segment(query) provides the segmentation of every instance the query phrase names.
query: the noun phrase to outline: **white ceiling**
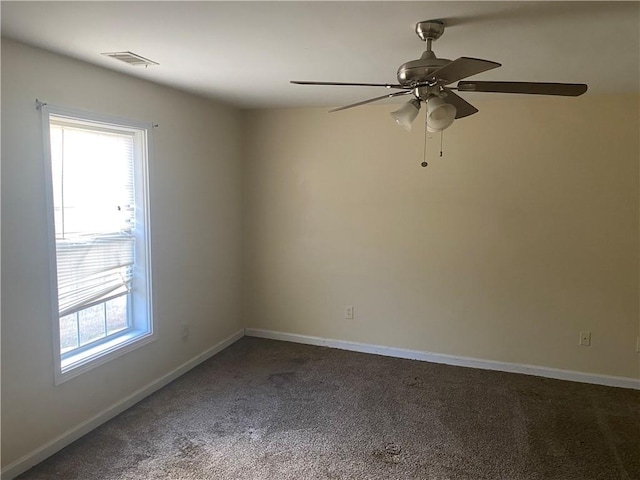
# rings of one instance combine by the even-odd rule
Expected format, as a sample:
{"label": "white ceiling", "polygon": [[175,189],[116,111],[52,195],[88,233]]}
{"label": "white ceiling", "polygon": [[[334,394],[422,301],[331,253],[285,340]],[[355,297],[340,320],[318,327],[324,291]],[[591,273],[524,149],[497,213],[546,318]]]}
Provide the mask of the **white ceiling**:
{"label": "white ceiling", "polygon": [[[589,84],[589,93],[639,92],[640,60],[640,2],[362,2],[62,2],[1,2],[2,35],[91,63],[212,98],[219,98],[241,107],[338,106],[386,93],[377,88],[300,86],[288,84],[289,80],[306,80],[396,83],[396,69],[404,62],[419,58],[425,46],[414,33],[415,22],[430,19],[442,19],[448,27],[442,37],[433,44],[439,58],[478,57],[502,63],[502,67],[472,78],[482,80],[547,81]],[[131,51],[160,63],[159,67],[133,67],[101,55],[101,52]]]}

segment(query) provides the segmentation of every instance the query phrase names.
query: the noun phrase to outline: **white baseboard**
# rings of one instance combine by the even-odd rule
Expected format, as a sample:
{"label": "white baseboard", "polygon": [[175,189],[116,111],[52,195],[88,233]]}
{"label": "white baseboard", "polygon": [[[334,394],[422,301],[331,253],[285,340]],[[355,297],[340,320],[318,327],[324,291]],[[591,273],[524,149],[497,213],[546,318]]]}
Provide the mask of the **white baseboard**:
{"label": "white baseboard", "polygon": [[530,365],[496,361],[421,351],[375,345],[311,336],[250,328],[245,328],[245,335],[250,336],[340,349],[400,358],[417,360],[450,365],[530,375],[577,382],[640,390],[640,379],[588,373]]}
{"label": "white baseboard", "polygon": [[116,416],[193,368],[229,346],[244,336],[244,329],[242,329],[163,376],[139,389],[133,393],[73,428],[65,432],[44,445],[25,455],[2,469],[1,478],[5,480],[9,480],[14,478],[47,458],[104,423]]}

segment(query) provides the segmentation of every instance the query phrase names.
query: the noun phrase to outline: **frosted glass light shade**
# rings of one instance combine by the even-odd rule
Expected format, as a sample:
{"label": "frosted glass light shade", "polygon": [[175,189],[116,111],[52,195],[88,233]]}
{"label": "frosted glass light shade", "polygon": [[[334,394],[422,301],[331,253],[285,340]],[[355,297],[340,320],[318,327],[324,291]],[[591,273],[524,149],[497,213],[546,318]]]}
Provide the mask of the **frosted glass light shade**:
{"label": "frosted glass light shade", "polygon": [[418,115],[420,108],[420,101],[416,99],[412,99],[404,105],[399,109],[395,111],[390,113],[390,114],[394,119],[396,123],[404,128],[408,131],[411,131],[412,123]]}
{"label": "frosted glass light shade", "polygon": [[454,121],[456,114],[456,107],[448,103],[444,102],[441,98],[435,96],[429,98],[427,101],[427,114],[426,118],[427,128],[429,132],[439,132],[449,127]]}

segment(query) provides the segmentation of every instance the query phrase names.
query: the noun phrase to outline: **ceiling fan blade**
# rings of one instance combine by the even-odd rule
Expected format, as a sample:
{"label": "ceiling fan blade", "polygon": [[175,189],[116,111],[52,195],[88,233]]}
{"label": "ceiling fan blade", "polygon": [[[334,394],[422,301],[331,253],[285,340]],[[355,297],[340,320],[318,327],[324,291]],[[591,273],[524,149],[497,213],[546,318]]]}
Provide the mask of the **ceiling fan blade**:
{"label": "ceiling fan blade", "polygon": [[465,81],[458,83],[457,87],[458,91],[473,92],[513,93],[518,94],[556,95],[565,96],[577,96],[581,95],[587,91],[588,86],[584,84],[552,83],[530,82],[496,82],[474,81]]}
{"label": "ceiling fan blade", "polygon": [[448,103],[456,107],[456,119],[465,117],[477,113],[478,109],[456,94],[449,89],[445,88],[447,95],[443,98],[444,102]]}
{"label": "ceiling fan blade", "polygon": [[328,82],[306,81],[289,81],[293,84],[306,85],[334,86],[361,86],[374,87],[397,88],[405,89],[409,88],[399,84],[391,84],[369,83],[356,83],[334,82]]}
{"label": "ceiling fan blade", "polygon": [[362,105],[370,103],[387,98],[390,98],[410,94],[413,92],[410,90],[406,90],[408,91],[397,92],[369,99],[341,107],[336,108],[329,111],[330,113],[340,111]]}
{"label": "ceiling fan blade", "polygon": [[461,57],[457,59],[432,73],[431,76],[439,81],[442,85],[447,85],[464,78],[490,70],[501,66],[501,64],[496,62],[486,60],[467,57]]}

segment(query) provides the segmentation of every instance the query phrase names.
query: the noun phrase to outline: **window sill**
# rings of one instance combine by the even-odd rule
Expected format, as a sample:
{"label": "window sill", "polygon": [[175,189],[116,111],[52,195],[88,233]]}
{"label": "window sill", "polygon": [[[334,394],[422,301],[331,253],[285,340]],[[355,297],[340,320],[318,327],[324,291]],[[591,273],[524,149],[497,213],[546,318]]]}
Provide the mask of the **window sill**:
{"label": "window sill", "polygon": [[56,371],[55,385],[58,385],[98,366],[149,343],[153,341],[156,337],[152,332],[136,330],[128,332],[109,341],[103,343],[92,348],[67,357],[60,360],[60,371]]}

